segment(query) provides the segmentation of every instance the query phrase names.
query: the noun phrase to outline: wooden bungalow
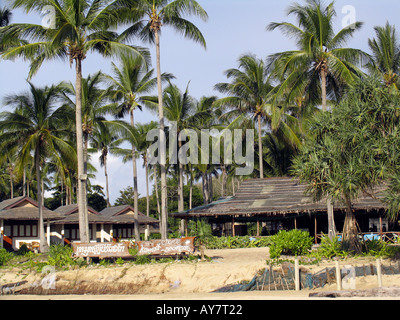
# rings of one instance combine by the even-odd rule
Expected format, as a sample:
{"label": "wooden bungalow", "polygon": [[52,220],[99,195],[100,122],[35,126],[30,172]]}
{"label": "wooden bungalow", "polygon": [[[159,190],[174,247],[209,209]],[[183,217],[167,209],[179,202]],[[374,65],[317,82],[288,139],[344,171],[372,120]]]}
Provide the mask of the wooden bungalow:
{"label": "wooden bungalow", "polygon": [[[39,247],[40,240],[39,237],[39,220],[38,203],[29,197],[15,197],[17,198],[10,199],[0,202],[0,246],[10,250],[18,250],[23,243],[27,244],[31,248]],[[43,215],[46,227],[45,229],[47,242],[50,244],[50,235],[51,237],[50,222],[65,218],[63,216],[46,208],[43,208]]]}
{"label": "wooden bungalow", "polygon": [[[73,205],[61,206],[54,211],[63,215],[63,220],[55,221],[52,228],[54,236],[52,239],[52,243],[64,242],[68,244],[80,240],[79,225],[79,210],[77,204],[71,204]],[[98,212],[89,206],[88,208],[89,236],[90,242],[103,242],[112,241],[113,238],[112,233],[112,229],[113,221],[103,216]]]}
{"label": "wooden bungalow", "polygon": [[[299,184],[297,179],[286,177],[276,177],[274,178],[245,180],[241,185],[235,196],[219,200],[212,203],[182,212],[169,214],[173,217],[188,220],[202,217],[207,218],[212,225],[214,234],[219,235],[242,235],[247,233],[248,223],[256,223],[256,235],[266,235],[273,234],[282,229],[300,229],[309,231],[317,239],[323,233],[328,234],[327,211],[326,199],[314,203],[312,197],[305,195],[305,184]],[[362,231],[366,233],[376,232],[382,234],[400,230],[398,223],[390,223],[385,217],[385,204],[379,200],[380,195],[376,194],[374,198],[365,194],[353,203],[353,211]],[[336,228],[339,232],[343,229],[345,214],[344,206],[339,203],[334,203],[334,216]]]}
{"label": "wooden bungalow", "polygon": [[[99,213],[103,216],[108,218],[113,221],[113,235],[115,239],[127,240],[134,237],[134,208],[129,205],[120,205],[122,206],[109,207],[104,209]],[[139,221],[139,226],[140,233],[144,233],[146,239],[150,233],[159,233],[159,221],[151,217],[146,216],[141,212],[138,213]]]}
{"label": "wooden bungalow", "polygon": [[[118,240],[126,241],[131,240],[134,236],[134,210],[130,205],[124,206],[110,207],[98,212],[92,208],[88,208],[89,231],[90,237],[90,242],[108,242]],[[73,205],[63,206],[56,209],[55,212],[62,214],[64,219],[54,222],[52,228],[53,232],[52,243],[62,242],[71,243],[69,242],[79,241],[79,217],[77,204],[71,204]],[[150,232],[159,232],[158,225],[158,220],[144,215],[143,213],[139,212],[139,221],[141,233],[146,233],[146,229]]]}

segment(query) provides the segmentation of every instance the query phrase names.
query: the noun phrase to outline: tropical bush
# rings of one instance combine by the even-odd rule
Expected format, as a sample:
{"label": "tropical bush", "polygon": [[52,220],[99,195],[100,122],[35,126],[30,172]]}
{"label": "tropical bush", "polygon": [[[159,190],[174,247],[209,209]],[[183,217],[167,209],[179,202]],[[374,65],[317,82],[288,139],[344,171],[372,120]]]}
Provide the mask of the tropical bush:
{"label": "tropical bush", "polygon": [[307,254],[311,248],[313,243],[313,239],[308,232],[299,230],[292,230],[288,231],[282,230],[277,233],[277,234],[270,237],[271,244],[270,245],[270,258],[277,258],[283,255],[295,255],[295,256]]}
{"label": "tropical bush", "polygon": [[271,242],[269,237],[256,238],[249,236],[233,236],[219,237],[213,236],[208,238],[205,244],[207,249],[227,249],[244,248],[248,248],[265,247],[269,246]]}
{"label": "tropical bush", "polygon": [[6,249],[1,248],[0,251],[0,266],[2,266],[4,265],[10,260],[14,257],[14,255],[6,250]]}

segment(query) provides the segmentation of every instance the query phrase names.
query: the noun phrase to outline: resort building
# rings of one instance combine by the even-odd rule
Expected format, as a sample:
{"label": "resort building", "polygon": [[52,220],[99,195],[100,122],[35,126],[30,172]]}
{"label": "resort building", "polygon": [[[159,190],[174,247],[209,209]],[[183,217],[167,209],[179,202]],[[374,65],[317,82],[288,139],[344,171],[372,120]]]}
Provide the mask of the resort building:
{"label": "resort building", "polygon": [[[9,250],[18,250],[24,242],[31,250],[39,247],[40,240],[39,237],[39,222],[38,203],[29,197],[17,197],[15,198],[0,202],[0,247],[3,247]],[[43,212],[46,234],[46,238],[49,244],[50,242],[51,228],[51,222],[64,218],[62,215],[56,212],[43,208]]]}
{"label": "resort building", "polygon": [[[305,185],[299,183],[297,179],[286,177],[277,177],[265,179],[254,179],[243,181],[235,196],[226,198],[186,211],[169,214],[173,217],[186,220],[201,218],[207,218],[212,227],[214,235],[247,235],[247,229],[250,224],[256,225],[256,236],[275,234],[282,229],[299,229],[308,231],[314,237],[316,242],[324,234],[328,234],[327,204],[326,199],[316,202],[309,196],[305,195]],[[366,234],[379,236],[390,239],[400,234],[399,222],[390,222],[385,217],[385,204],[379,200],[380,194],[376,193],[373,199],[370,195],[364,195],[354,202],[352,209],[362,232]],[[336,230],[340,233],[343,228],[345,217],[345,207],[339,203],[334,203],[334,217]]]}
{"label": "resort building", "polygon": [[[39,224],[38,203],[34,200],[28,197],[18,197],[0,202],[0,246],[10,250],[18,250],[22,244],[26,244],[29,249],[39,248]],[[105,209],[101,212],[98,212],[92,208],[88,207],[88,215],[90,242],[130,241],[134,236],[134,209],[130,206],[120,206]],[[48,244],[69,244],[72,242],[79,242],[79,221],[78,208],[77,204],[60,207],[53,211],[43,207],[43,214],[45,225],[45,234]],[[145,216],[143,213],[139,212],[139,218],[140,232],[147,236],[151,233],[159,233],[159,221],[153,218]]]}

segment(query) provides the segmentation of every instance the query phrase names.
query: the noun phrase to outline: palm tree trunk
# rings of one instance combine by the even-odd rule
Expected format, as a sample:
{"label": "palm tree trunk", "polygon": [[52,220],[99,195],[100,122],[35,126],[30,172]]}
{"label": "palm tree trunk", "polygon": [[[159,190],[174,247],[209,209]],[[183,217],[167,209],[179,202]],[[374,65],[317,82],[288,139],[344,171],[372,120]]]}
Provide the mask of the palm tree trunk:
{"label": "palm tree trunk", "polygon": [[[180,212],[184,211],[184,206],[183,187],[183,165],[179,160],[179,164],[178,189],[178,212]],[[178,141],[179,149],[180,150],[182,146],[182,141]],[[178,135],[179,137],[179,132]]]}
{"label": "palm tree trunk", "polygon": [[[336,235],[336,233],[334,221],[334,210],[333,205],[331,199],[327,199],[327,205],[328,227],[328,237],[332,240]],[[321,82],[322,104],[322,108],[323,112],[327,112],[327,92],[326,88],[327,84],[326,77],[327,79],[327,74],[325,70],[321,70]]]}
{"label": "palm tree trunk", "polygon": [[189,164],[189,171],[188,180],[190,177],[190,181],[189,198],[189,209],[192,209],[192,205],[193,189],[193,176],[191,164]]}
{"label": "palm tree trunk", "polygon": [[[146,214],[149,218],[150,210],[150,206],[149,189],[149,176],[148,169],[147,156],[148,155],[144,154],[144,162],[146,178]],[[149,233],[149,226],[148,224],[146,228],[147,232],[147,236]]]}
{"label": "palm tree trunk", "polygon": [[76,95],[76,128],[77,150],[77,157],[78,177],[77,181],[78,187],[78,197],[79,225],[80,241],[85,243],[89,242],[89,229],[86,206],[87,206],[87,196],[86,187],[87,177],[84,172],[84,163],[83,140],[82,117],[82,62],[79,58],[75,59],[76,63],[76,89],[75,87]]}
{"label": "palm tree trunk", "polygon": [[358,224],[356,220],[352,211],[351,202],[347,196],[345,199],[346,205],[346,213],[345,220],[343,228],[343,234],[342,245],[343,249],[353,252],[356,254],[361,254],[362,250],[361,244],[358,238],[359,228]]}
{"label": "palm tree trunk", "polygon": [[109,183],[108,178],[107,161],[107,155],[105,155],[104,158],[104,171],[106,183],[106,199],[107,207],[110,207],[109,194]]}
{"label": "palm tree trunk", "polygon": [[40,253],[44,253],[49,251],[49,247],[45,236],[44,222],[43,213],[43,204],[42,200],[41,181],[40,160],[39,156],[40,150],[39,146],[37,146],[35,152],[35,166],[36,170],[37,186],[37,196],[39,211],[39,229],[40,249]]}
{"label": "palm tree trunk", "polygon": [[10,198],[13,199],[13,188],[14,190],[13,183],[13,169],[11,164],[10,163],[8,170],[9,170],[10,186]]}
{"label": "palm tree trunk", "polygon": [[[132,143],[132,150],[133,172],[133,176],[134,198],[134,227],[135,239],[136,241],[140,241],[139,216],[138,213],[139,213],[138,208],[138,188],[137,175],[137,171],[136,152],[135,147]],[[130,113],[131,126],[134,127],[134,120],[133,109]]]}
{"label": "palm tree trunk", "polygon": [[204,205],[208,204],[209,202],[209,196],[208,185],[208,181],[207,172],[201,172],[202,178],[202,183],[203,197],[203,201]]}
{"label": "palm tree trunk", "polygon": [[259,159],[260,175],[261,180],[264,176],[263,171],[263,157],[262,138],[262,127],[261,120],[262,122],[261,115],[262,114],[258,114],[257,119],[258,117],[258,139],[259,155]]}
{"label": "palm tree trunk", "polygon": [[168,212],[167,207],[167,190],[166,167],[166,144],[164,132],[164,124],[163,105],[162,88],[160,58],[160,46],[159,31],[156,29],[154,32],[156,45],[157,75],[158,99],[159,107],[158,105],[160,128],[160,137],[159,137],[161,153],[160,160],[161,184],[161,239],[167,239],[168,222],[167,219]]}
{"label": "palm tree trunk", "polygon": [[23,174],[23,196],[25,197],[27,195],[26,190],[26,169],[24,165]]}
{"label": "palm tree trunk", "polygon": [[221,182],[221,196],[224,197],[225,197],[226,188],[227,176],[226,167],[223,163],[222,167]]}
{"label": "palm tree trunk", "polygon": [[321,80],[321,84],[322,102],[322,109],[324,112],[327,111],[327,93],[326,89],[327,83],[327,74],[325,70],[323,70],[320,72]]}
{"label": "palm tree trunk", "polygon": [[160,213],[161,213],[159,197],[158,184],[158,177],[157,168],[157,164],[155,164],[154,167],[154,181],[156,197],[157,207],[157,211],[160,219]]}

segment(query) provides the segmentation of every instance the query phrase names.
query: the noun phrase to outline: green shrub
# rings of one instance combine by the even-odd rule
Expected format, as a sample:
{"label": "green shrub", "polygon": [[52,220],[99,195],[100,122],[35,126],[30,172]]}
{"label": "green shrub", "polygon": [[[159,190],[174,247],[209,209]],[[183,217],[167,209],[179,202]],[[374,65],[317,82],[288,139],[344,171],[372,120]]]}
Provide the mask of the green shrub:
{"label": "green shrub", "polygon": [[149,257],[150,256],[144,255],[139,255],[137,256],[136,257],[135,264],[141,265],[150,263],[151,261]]}
{"label": "green shrub", "polygon": [[76,263],[75,259],[72,257],[73,249],[69,246],[56,245],[52,245],[49,252],[48,259],[48,264],[52,266],[61,267],[73,265],[77,264]]}
{"label": "green shrub", "polygon": [[369,240],[365,242],[366,248],[366,255],[371,255],[376,257],[380,257],[393,258],[400,253],[400,249],[397,247],[391,246],[381,240]]}
{"label": "green shrub", "polygon": [[324,236],[321,238],[321,242],[316,252],[319,257],[322,258],[332,259],[334,257],[342,257],[347,255],[348,253],[340,248],[343,246],[339,240],[339,237],[337,236],[332,239],[331,240],[328,236]]}
{"label": "green shrub", "polygon": [[6,250],[7,249],[1,248],[0,251],[0,266],[2,266],[4,265],[14,257],[14,255]]}
{"label": "green shrub", "polygon": [[271,244],[270,247],[270,258],[274,259],[279,257],[282,255],[295,255],[295,256],[307,254],[311,248],[313,243],[313,239],[307,231],[293,230],[287,231],[281,230],[275,235],[270,237]]}

